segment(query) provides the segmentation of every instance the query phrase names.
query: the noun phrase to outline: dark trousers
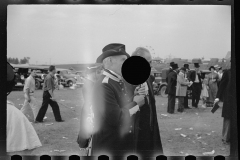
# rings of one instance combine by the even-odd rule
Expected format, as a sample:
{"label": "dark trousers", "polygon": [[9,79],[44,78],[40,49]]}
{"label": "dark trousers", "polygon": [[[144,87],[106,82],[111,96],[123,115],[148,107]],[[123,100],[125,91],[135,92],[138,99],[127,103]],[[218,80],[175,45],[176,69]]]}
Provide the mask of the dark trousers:
{"label": "dark trousers", "polygon": [[58,105],[57,102],[50,99],[51,97],[51,96],[48,91],[44,91],[43,94],[43,100],[42,105],[40,109],[36,118],[36,121],[43,121],[43,119],[45,115],[48,108],[49,103],[52,108],[56,122],[57,121],[63,120],[62,119],[60,114],[60,110]]}
{"label": "dark trousers", "polygon": [[183,96],[179,96],[178,99],[178,110],[179,112],[183,112],[184,110],[184,97]]}
{"label": "dark trousers", "polygon": [[199,83],[193,83],[192,86],[192,106],[197,107],[200,99],[200,97],[202,86],[201,85],[203,84]]}
{"label": "dark trousers", "polygon": [[168,94],[168,107],[167,112],[170,113],[174,113],[175,107],[175,100],[176,96],[174,95]]}
{"label": "dark trousers", "polygon": [[184,108],[188,108],[188,94],[186,94],[186,96],[184,98]]}

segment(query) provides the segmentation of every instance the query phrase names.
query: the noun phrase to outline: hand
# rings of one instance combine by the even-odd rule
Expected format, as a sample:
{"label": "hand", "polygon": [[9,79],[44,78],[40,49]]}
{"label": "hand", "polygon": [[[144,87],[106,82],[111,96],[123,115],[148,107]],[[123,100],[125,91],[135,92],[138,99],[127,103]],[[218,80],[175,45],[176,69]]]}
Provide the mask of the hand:
{"label": "hand", "polygon": [[140,95],[145,95],[146,91],[144,86],[140,88],[137,90],[137,93]]}
{"label": "hand", "polygon": [[218,102],[219,102],[219,98],[217,98],[214,100],[214,104]]}
{"label": "hand", "polygon": [[139,106],[140,107],[144,105],[145,104],[145,100],[143,95],[138,95],[134,97],[133,101],[135,101]]}
{"label": "hand", "polygon": [[51,97],[52,102],[53,101],[55,101],[57,100],[53,97]]}
{"label": "hand", "polygon": [[213,82],[217,81],[215,80],[217,79],[212,79]]}

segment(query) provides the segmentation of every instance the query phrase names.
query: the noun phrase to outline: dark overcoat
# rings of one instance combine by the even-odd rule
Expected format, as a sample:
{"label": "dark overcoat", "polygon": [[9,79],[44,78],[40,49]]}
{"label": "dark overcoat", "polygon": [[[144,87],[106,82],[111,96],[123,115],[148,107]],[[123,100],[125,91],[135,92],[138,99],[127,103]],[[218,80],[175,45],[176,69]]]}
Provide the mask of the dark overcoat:
{"label": "dark overcoat", "polygon": [[232,98],[231,75],[231,70],[229,69],[224,72],[221,80],[219,86],[216,98],[219,98],[223,103],[222,113],[222,117],[230,119],[231,117]]}
{"label": "dark overcoat", "polygon": [[[127,93],[126,87],[122,81],[115,77],[112,73],[107,70],[105,71],[95,84],[93,91],[93,102],[94,124],[94,129],[92,143],[92,155],[95,156],[103,155],[114,156],[124,156],[132,153],[134,148],[133,137],[133,123],[132,118],[130,115],[129,109],[135,106],[137,103],[132,101],[132,97]],[[106,73],[112,76],[108,76],[104,75]]]}
{"label": "dark overcoat", "polygon": [[[163,150],[161,141],[159,128],[158,124],[156,107],[155,102],[156,104],[152,85],[152,81],[150,77],[149,78],[146,82],[148,86],[149,90],[149,103],[146,97],[145,100],[145,104],[141,107],[140,108],[140,112],[138,112],[133,116],[134,120],[134,149],[135,153],[139,156],[151,156],[156,157],[156,155],[163,155]],[[136,86],[132,88],[132,92],[131,95],[133,95],[134,89],[135,91]]]}
{"label": "dark overcoat", "polygon": [[177,78],[177,73],[174,71],[173,71],[169,73],[167,77],[167,81],[168,79],[167,84],[167,89],[166,94],[168,94],[175,95],[176,93]]}

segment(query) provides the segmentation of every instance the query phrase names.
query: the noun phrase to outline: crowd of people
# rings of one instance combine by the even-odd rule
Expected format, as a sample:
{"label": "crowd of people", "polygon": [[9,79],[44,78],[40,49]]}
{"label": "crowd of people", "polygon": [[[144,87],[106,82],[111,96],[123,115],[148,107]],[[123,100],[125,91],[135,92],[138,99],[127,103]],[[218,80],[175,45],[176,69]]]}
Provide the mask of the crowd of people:
{"label": "crowd of people", "polygon": [[[102,50],[102,54],[97,58],[95,66],[87,68],[82,91],[84,102],[80,116],[80,128],[78,136],[76,139],[79,145],[80,149],[84,148],[89,149],[88,155],[99,156],[99,155],[120,156],[125,156],[133,154],[143,157],[150,157],[158,155],[164,155],[163,151],[157,117],[155,99],[152,86],[154,79],[151,75],[142,85],[133,85],[127,82],[123,77],[121,71],[122,66],[125,60],[131,57],[125,50],[125,45],[116,43],[112,43],[105,46]],[[199,70],[199,63],[194,64],[194,70],[190,71],[188,64],[184,64],[180,69],[177,63],[171,62],[167,77],[167,87],[166,92],[168,95],[168,113],[173,114],[175,110],[175,99],[178,98],[178,112],[182,112],[186,109],[194,107],[198,108],[200,97],[203,101],[203,108],[208,103],[212,105],[220,101],[224,103],[222,116],[224,117],[223,136],[223,141],[229,144],[230,112],[226,112],[228,107],[229,96],[226,92],[230,92],[230,83],[231,75],[229,69],[222,73],[221,69],[217,66],[212,66],[208,69],[212,72],[206,75]],[[64,122],[60,114],[60,110],[54,94],[55,86],[55,82],[54,75],[56,71],[55,66],[49,66],[49,73],[44,80],[43,97],[42,105],[39,110],[37,109],[34,94],[35,86],[34,77],[36,73],[33,69],[30,75],[27,79],[24,87],[25,101],[23,106],[21,112],[9,102],[7,102],[8,111],[7,134],[7,147],[9,152],[35,148],[42,145],[33,127],[24,114],[29,106],[33,111],[35,123],[42,123],[49,104],[52,107],[56,122]],[[150,53],[146,48],[138,47],[131,56],[139,56],[144,58],[151,67],[151,62],[152,58]],[[14,79],[8,69],[8,87],[10,92]],[[192,90],[192,106],[188,106],[188,90]],[[21,130],[16,133],[16,128],[22,126]],[[13,140],[18,138],[18,141]],[[10,64],[7,65],[11,68]]]}
{"label": "crowd of people", "polygon": [[[175,102],[176,96],[178,99],[178,107],[177,111],[182,112],[186,109],[192,109],[193,107],[198,108],[199,100],[202,99],[202,108],[211,107],[215,104],[221,100],[223,103],[222,116],[224,119],[223,123],[222,140],[224,144],[230,144],[230,119],[231,113],[230,115],[231,108],[229,96],[232,95],[230,90],[231,86],[231,63],[228,64],[228,68],[223,72],[222,68],[217,65],[213,66],[210,66],[209,71],[211,72],[208,74],[204,73],[199,70],[199,63],[194,63],[194,70],[191,71],[188,64],[184,64],[184,66],[178,69],[178,65],[171,61],[170,68],[167,74],[167,81],[168,83],[166,91],[168,95],[168,107],[167,111],[169,114],[173,114],[175,109]],[[192,106],[188,106],[188,90],[192,91]]]}
{"label": "crowd of people", "polygon": [[[199,63],[194,63],[194,70],[190,70],[188,64],[184,64],[184,67],[179,68],[177,63],[171,62],[170,64],[170,68],[167,73],[167,79],[166,77],[167,84],[167,88],[165,92],[168,96],[168,108],[167,113],[173,114],[175,110],[175,106],[176,98],[178,99],[178,107],[177,112],[184,112],[184,108],[185,109],[199,108],[199,101],[202,100],[202,108],[213,107],[214,101],[216,97],[223,73],[222,68],[217,65],[213,66],[209,68],[210,73],[208,74],[199,70],[200,66]],[[191,106],[188,104],[189,100],[189,93],[192,93],[192,102]]]}

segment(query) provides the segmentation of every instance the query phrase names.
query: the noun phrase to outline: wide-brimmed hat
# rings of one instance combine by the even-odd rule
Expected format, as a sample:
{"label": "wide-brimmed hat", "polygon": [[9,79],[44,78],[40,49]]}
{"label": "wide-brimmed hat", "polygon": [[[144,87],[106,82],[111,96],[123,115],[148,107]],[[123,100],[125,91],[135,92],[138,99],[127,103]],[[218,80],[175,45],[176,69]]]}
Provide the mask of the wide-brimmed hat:
{"label": "wide-brimmed hat", "polygon": [[194,67],[199,68],[200,67],[199,63],[194,63]]}
{"label": "wide-brimmed hat", "polygon": [[125,49],[125,45],[124,44],[116,43],[112,43],[107,45],[102,49],[102,53],[103,52],[97,59],[96,62],[98,63],[102,63],[102,61],[106,58],[111,56],[126,55],[128,59],[131,56],[127,53],[126,53]]}
{"label": "wide-brimmed hat", "polygon": [[214,66],[210,66],[209,70],[211,71],[212,67],[215,71],[215,67]]}
{"label": "wide-brimmed hat", "polygon": [[189,69],[189,64],[184,64],[183,66],[184,68]]}
{"label": "wide-brimmed hat", "polygon": [[170,62],[170,66],[172,67],[175,63],[176,62]]}

